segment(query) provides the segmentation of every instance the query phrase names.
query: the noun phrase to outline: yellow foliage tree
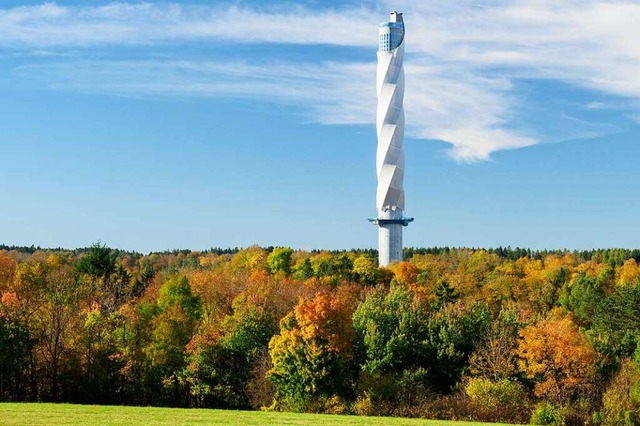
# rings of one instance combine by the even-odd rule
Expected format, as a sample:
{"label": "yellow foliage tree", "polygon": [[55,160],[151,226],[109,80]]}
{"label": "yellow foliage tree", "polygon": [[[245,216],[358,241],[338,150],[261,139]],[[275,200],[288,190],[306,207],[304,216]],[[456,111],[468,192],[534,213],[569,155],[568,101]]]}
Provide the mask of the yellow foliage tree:
{"label": "yellow foliage tree", "polygon": [[618,279],[617,281],[619,285],[623,285],[634,284],[637,282],[639,274],[638,265],[634,258],[632,258],[625,261],[623,265],[619,267],[617,273]]}
{"label": "yellow foliage tree", "polygon": [[417,281],[417,277],[419,271],[417,267],[411,263],[404,261],[398,264],[395,269],[395,275],[397,280],[404,283],[408,285],[415,285]]}

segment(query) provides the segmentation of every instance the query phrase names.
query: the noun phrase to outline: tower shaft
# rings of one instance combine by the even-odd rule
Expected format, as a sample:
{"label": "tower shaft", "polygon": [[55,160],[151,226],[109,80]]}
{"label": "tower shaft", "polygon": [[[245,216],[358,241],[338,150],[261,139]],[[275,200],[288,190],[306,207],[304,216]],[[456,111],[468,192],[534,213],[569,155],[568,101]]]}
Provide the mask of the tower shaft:
{"label": "tower shaft", "polygon": [[379,227],[379,266],[387,266],[391,261],[402,261],[402,230],[412,219],[404,217],[405,197],[403,185],[404,171],[404,151],[403,147],[404,129],[404,74],[403,65],[405,29],[402,14],[397,12],[391,12],[390,21],[379,25],[379,48],[377,54],[378,63],[377,72],[377,96],[378,100],[376,125],[378,142],[376,164],[378,184],[376,200],[377,218],[371,221]]}

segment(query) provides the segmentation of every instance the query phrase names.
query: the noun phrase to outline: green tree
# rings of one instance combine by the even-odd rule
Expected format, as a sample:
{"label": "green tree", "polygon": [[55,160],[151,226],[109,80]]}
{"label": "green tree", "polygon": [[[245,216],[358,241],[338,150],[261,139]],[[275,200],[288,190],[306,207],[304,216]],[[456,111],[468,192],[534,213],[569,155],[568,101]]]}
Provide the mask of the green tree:
{"label": "green tree", "polygon": [[429,377],[433,388],[444,393],[450,393],[468,368],[470,356],[481,342],[485,339],[491,323],[491,315],[486,305],[478,304],[467,306],[460,304],[450,304],[442,307],[430,317],[427,324],[426,355],[429,361]]}
{"label": "green tree", "polygon": [[437,283],[434,292],[436,299],[436,307],[440,307],[447,303],[451,303],[457,300],[459,296],[455,289],[450,286],[449,282],[445,279],[440,279]]}
{"label": "green tree", "polygon": [[270,272],[273,274],[281,272],[288,276],[291,272],[291,260],[293,253],[293,249],[286,247],[277,247],[271,252],[267,258],[267,264]]}
{"label": "green tree", "polygon": [[94,304],[96,302],[101,310],[106,313],[110,313],[115,310],[119,302],[122,294],[121,283],[116,276],[117,268],[117,253],[99,242],[91,246],[87,252],[80,257],[75,267],[76,272],[82,277],[86,277],[89,283],[88,296]]}
{"label": "green tree", "polygon": [[618,286],[613,293],[601,299],[598,309],[593,318],[590,334],[596,341],[597,347],[617,360],[632,356],[636,347],[640,342],[640,307],[640,282],[633,285]]}
{"label": "green tree", "polygon": [[356,345],[363,358],[362,365],[364,370],[374,374],[381,374],[389,372],[399,372],[414,367],[426,367],[428,363],[423,356],[425,349],[427,312],[424,307],[414,301],[413,291],[402,285],[395,285],[388,290],[384,287],[378,287],[369,293],[365,299],[357,308],[353,316],[353,323],[356,336]]}
{"label": "green tree", "polygon": [[[357,390],[359,398],[369,402],[377,407],[398,403],[402,394],[411,395],[411,399],[420,398],[421,391],[428,385],[427,369],[430,365],[426,355],[427,323],[429,313],[425,305],[420,304],[409,286],[402,284],[392,284],[390,288],[381,285],[371,290],[357,308],[353,316],[354,329],[356,333],[356,349],[362,370]],[[370,413],[386,414],[385,412],[375,410]]]}
{"label": "green tree", "polygon": [[[353,263],[353,273],[356,279],[362,284],[372,286],[381,282],[382,275],[380,269],[378,268],[377,261],[370,257],[361,254]],[[393,274],[390,270],[388,274]]]}
{"label": "green tree", "polygon": [[25,398],[27,391],[24,385],[24,380],[26,376],[32,349],[32,344],[27,327],[18,310],[19,303],[15,294],[6,292],[0,301],[0,401],[19,401]]}
{"label": "green tree", "polygon": [[563,288],[560,299],[561,304],[574,313],[575,318],[581,325],[590,326],[591,322],[598,314],[601,308],[602,302],[605,296],[602,283],[599,279],[581,274],[570,286],[566,285]]}
{"label": "green tree", "polygon": [[245,297],[238,297],[234,302],[234,313],[223,321],[222,334],[206,333],[197,335],[187,346],[187,364],[183,378],[190,384],[190,394],[196,398],[197,406],[213,408],[248,408],[250,404],[249,395],[246,390],[256,363],[266,351],[269,340],[276,331],[276,323],[265,310],[263,306],[250,305]]}
{"label": "green tree", "polygon": [[305,259],[298,263],[296,266],[294,274],[294,278],[301,280],[306,280],[314,276],[314,271],[311,262],[309,258],[305,258]]}
{"label": "green tree", "polygon": [[201,302],[199,297],[192,294],[187,278],[183,276],[176,276],[167,281],[160,289],[159,296],[157,302],[158,312],[151,322],[152,329],[151,340],[146,352],[151,364],[159,373],[166,388],[170,393],[167,397],[172,405],[185,405],[179,384],[179,374],[185,366],[186,345],[191,339],[195,331],[201,312]]}
{"label": "green tree", "polygon": [[87,274],[96,279],[101,279],[107,282],[116,269],[116,253],[99,241],[91,246],[87,252],[82,256],[76,264],[76,269],[78,272]]}

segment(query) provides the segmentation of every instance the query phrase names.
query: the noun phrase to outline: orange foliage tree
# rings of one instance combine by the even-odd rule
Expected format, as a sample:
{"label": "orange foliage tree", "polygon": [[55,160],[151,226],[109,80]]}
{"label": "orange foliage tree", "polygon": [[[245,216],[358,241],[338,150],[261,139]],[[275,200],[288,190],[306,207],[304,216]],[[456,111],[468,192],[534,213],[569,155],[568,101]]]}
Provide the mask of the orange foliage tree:
{"label": "orange foliage tree", "polygon": [[539,397],[547,398],[551,401],[561,404],[592,396],[597,378],[596,364],[598,360],[598,355],[588,341],[585,335],[580,332],[570,316],[560,316],[553,312],[549,317],[525,328],[520,332],[521,338],[518,348],[520,370],[525,373],[527,378],[535,380],[534,394]]}
{"label": "orange foliage tree", "polygon": [[304,299],[286,316],[280,321],[280,334],[273,337],[269,345],[273,367],[267,374],[276,387],[275,403],[286,408],[297,410],[309,409],[309,402],[313,399],[330,397],[336,395],[344,395],[350,384],[353,357],[352,346],[354,335],[351,318],[352,311],[351,306],[335,294],[321,291],[312,299]]}
{"label": "orange foliage tree", "polygon": [[0,291],[10,286],[13,280],[14,274],[16,267],[16,262],[12,255],[8,251],[0,250]]}

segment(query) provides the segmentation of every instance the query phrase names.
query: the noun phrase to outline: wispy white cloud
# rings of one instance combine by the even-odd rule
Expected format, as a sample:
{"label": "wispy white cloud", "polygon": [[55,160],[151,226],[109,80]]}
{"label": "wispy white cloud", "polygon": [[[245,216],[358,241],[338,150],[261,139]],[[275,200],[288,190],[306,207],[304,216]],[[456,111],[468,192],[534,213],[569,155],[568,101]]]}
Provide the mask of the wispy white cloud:
{"label": "wispy white cloud", "polygon": [[227,39],[241,42],[350,45],[361,46],[371,45],[371,34],[376,32],[374,24],[379,18],[371,9],[353,8],[346,11],[332,11],[316,12],[295,6],[260,12],[246,7],[217,5],[207,6],[183,4],[115,3],[104,6],[87,6],[75,7],[61,6],[54,3],[39,5],[0,10],[0,45],[11,48],[27,46],[85,46],[103,44],[139,44],[200,39]]}
{"label": "wispy white cloud", "polygon": [[[640,95],[640,45],[635,42],[640,38],[640,3],[608,0],[566,0],[560,3],[548,0],[490,0],[481,5],[441,0],[419,3],[407,0],[395,0],[392,6],[405,11],[408,28],[406,70],[407,75],[406,110],[410,134],[417,138],[440,139],[453,144],[452,157],[462,161],[484,160],[498,150],[519,148],[562,137],[535,130],[520,113],[523,97],[514,83],[520,79],[542,79],[558,81],[605,96],[636,100]],[[355,8],[313,10],[301,7],[286,8],[275,6],[257,10],[246,7],[137,3],[118,3],[97,7],[67,7],[54,4],[0,10],[0,48],[52,52],[58,49],[102,45],[159,45],[223,39],[233,43],[329,44],[352,47],[371,47],[377,41],[375,23],[383,18],[391,3],[384,1]],[[139,61],[96,61],[44,63],[17,68],[18,74],[41,80],[53,87],[104,93],[195,96],[248,96],[306,105],[318,121],[329,123],[372,123],[374,119],[374,63],[325,62],[237,61],[230,63],[191,60],[185,61],[143,59]],[[571,122],[571,132],[560,133],[585,137],[611,132],[611,126],[582,122],[558,115],[558,123]],[[597,101],[586,106],[593,111],[613,102]]]}
{"label": "wispy white cloud", "polygon": [[611,109],[612,107],[610,104],[602,102],[596,101],[592,101],[594,102],[589,102],[586,106],[586,108],[592,110]]}
{"label": "wispy white cloud", "polygon": [[340,63],[332,62],[317,64],[268,63],[259,65],[244,62],[182,61],[154,60],[132,61],[104,61],[60,62],[21,66],[13,69],[19,76],[38,81],[50,88],[72,90],[87,93],[113,94],[127,96],[166,96],[209,97],[262,98],[280,102],[302,104],[306,105],[315,120],[327,124],[350,124],[371,123],[375,118],[371,105],[375,105],[375,94],[372,88],[375,83],[375,63]]}
{"label": "wispy white cloud", "polygon": [[[145,60],[141,61],[103,61],[62,62],[20,66],[14,70],[19,76],[39,81],[47,87],[91,93],[114,94],[128,96],[168,96],[258,98],[274,100],[280,102],[306,105],[314,120],[328,124],[366,124],[375,121],[375,63],[347,63],[331,62],[315,64],[265,63],[258,65],[245,62],[234,62]],[[508,102],[498,98],[504,96],[500,91],[509,82],[503,79],[478,79],[472,75],[443,75],[443,69],[426,66],[408,66],[406,70],[408,84],[424,88],[406,94],[406,109],[409,135],[417,138],[456,141],[452,155],[456,160],[469,161],[487,159],[492,151],[510,149],[536,144],[536,140],[504,131],[500,126],[510,116],[503,106]]]}

